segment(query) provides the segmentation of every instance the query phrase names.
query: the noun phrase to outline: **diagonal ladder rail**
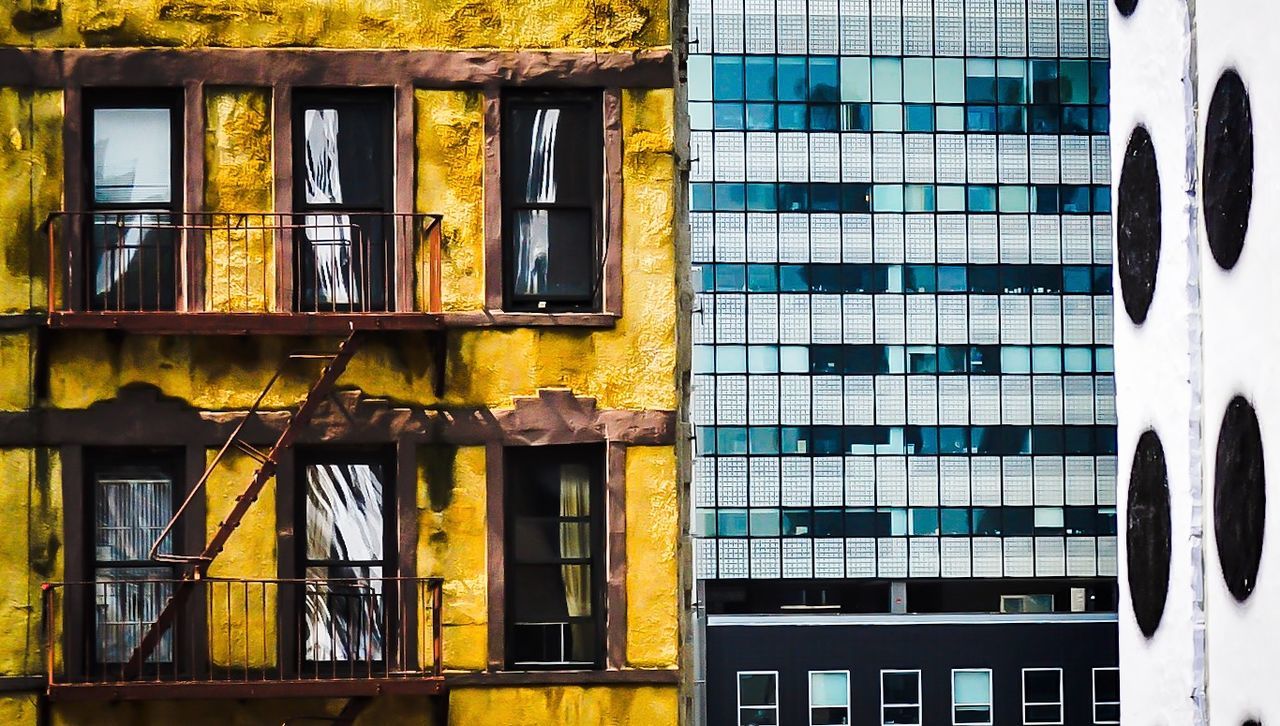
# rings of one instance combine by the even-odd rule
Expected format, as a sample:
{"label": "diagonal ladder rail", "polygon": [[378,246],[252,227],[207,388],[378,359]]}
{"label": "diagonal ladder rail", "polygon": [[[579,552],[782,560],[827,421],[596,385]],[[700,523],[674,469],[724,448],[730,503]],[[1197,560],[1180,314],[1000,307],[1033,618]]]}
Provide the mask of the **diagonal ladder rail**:
{"label": "diagonal ladder rail", "polygon": [[[193,565],[175,585],[164,606],[133,652],[123,671],[124,679],[131,680],[140,673],[143,665],[156,648],[192,592],[194,583],[203,577],[211,563],[223,550],[228,540],[260,495],[266,484],[276,473],[279,454],[292,446],[302,429],[306,427],[322,400],[328,395],[358,349],[355,327],[334,353],[292,352],[268,382],[252,406],[207,467],[196,485],[153,544],[150,551],[153,560]],[[200,554],[192,556],[163,554],[158,551],[190,503],[194,500],[224,456],[233,447],[257,461],[259,465],[246,489],[236,497],[234,505]],[[264,451],[246,442],[240,435],[250,419],[256,416],[263,400],[281,376],[289,360],[328,360],[327,364],[271,448]]]}

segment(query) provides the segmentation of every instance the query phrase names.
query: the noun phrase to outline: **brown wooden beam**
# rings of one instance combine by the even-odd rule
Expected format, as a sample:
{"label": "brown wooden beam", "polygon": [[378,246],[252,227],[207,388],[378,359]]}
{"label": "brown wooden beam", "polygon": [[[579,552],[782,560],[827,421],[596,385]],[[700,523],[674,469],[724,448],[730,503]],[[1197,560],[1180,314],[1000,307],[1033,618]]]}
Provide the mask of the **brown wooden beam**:
{"label": "brown wooden beam", "polygon": [[265,682],[153,682],[98,684],[58,684],[49,687],[49,699],[55,701],[212,699],[223,698],[337,698],[399,694],[408,695],[432,695],[442,691],[444,678],[414,677],[390,679],[337,679]]}

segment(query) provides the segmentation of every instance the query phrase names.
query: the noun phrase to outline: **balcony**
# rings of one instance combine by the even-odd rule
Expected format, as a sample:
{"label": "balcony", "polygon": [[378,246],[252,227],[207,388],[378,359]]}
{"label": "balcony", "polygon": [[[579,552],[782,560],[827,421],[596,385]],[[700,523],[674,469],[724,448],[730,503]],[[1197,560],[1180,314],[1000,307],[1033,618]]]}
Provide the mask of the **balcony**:
{"label": "balcony", "polygon": [[[147,576],[165,568],[101,569],[98,582],[46,584],[43,589],[44,642],[49,696],[57,700],[212,698],[360,697],[391,693],[438,694],[443,684],[441,649],[442,582],[436,578],[366,578],[233,580],[215,578],[187,581]],[[185,603],[141,667],[129,663],[141,660],[137,647],[176,588],[191,588]]]}
{"label": "balcony", "polygon": [[55,212],[46,223],[49,274],[48,321],[52,328],[122,329],[153,333],[294,334],[343,333],[350,329],[431,330],[441,327],[440,215],[363,212],[288,214],[245,212],[174,213],[173,211]]}

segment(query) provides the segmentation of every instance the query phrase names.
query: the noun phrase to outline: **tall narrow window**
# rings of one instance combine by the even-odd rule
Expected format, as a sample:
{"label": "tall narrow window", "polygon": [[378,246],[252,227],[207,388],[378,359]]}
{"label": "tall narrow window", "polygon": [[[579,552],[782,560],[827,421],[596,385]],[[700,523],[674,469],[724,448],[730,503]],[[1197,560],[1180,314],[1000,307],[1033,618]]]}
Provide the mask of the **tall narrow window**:
{"label": "tall narrow window", "polygon": [[508,636],[507,657],[512,668],[600,667],[603,661],[604,641],[603,474],[604,450],[599,445],[522,447],[509,449],[506,456],[507,487],[506,572]]}
{"label": "tall narrow window", "polygon": [[378,91],[352,91],[340,93],[299,93],[295,99],[294,130],[294,201],[298,230],[295,236],[294,276],[295,306],[302,312],[359,312],[388,310],[394,289],[393,252],[396,227],[392,222],[393,182],[391,100],[389,93]]}
{"label": "tall narrow window", "polygon": [[893,670],[881,672],[881,686],[882,726],[921,726],[921,693],[920,670]]}
{"label": "tall narrow window", "polygon": [[1092,672],[1093,680],[1093,698],[1094,724],[1120,724],[1120,685],[1118,668],[1110,667],[1108,668],[1094,668]]}
{"label": "tall narrow window", "polygon": [[[127,663],[144,635],[151,627],[171,592],[174,573],[170,566],[158,564],[150,559],[150,549],[173,514],[179,463],[175,457],[159,455],[112,455],[99,456],[91,465],[91,497],[94,522],[92,574],[95,583],[93,592],[95,660],[100,665]],[[173,635],[170,629],[148,659],[149,664],[173,662]],[[161,543],[160,553],[173,554],[171,536]]]}
{"label": "tall narrow window", "polygon": [[953,722],[954,726],[971,725],[989,725],[993,723],[992,672],[988,669],[962,669],[952,671],[952,688]]}
{"label": "tall narrow window", "polygon": [[505,243],[503,267],[506,309],[554,312],[599,309],[602,265],[604,175],[601,99],[598,94],[540,93],[513,95],[503,98],[502,152],[503,156],[502,185]]}
{"label": "tall narrow window", "polygon": [[809,675],[809,705],[811,726],[821,726],[846,725],[850,723],[849,671],[811,671]]}
{"label": "tall narrow window", "polygon": [[175,309],[177,297],[177,247],[180,239],[174,226],[181,208],[181,112],[176,93],[114,91],[86,92],[86,127],[90,217],[87,230],[87,263],[84,287],[89,309],[130,311]]}
{"label": "tall narrow window", "polygon": [[738,726],[775,726],[779,723],[778,716],[778,672],[739,672],[737,685],[738,699]]}
{"label": "tall narrow window", "polygon": [[1023,669],[1023,695],[1024,725],[1058,725],[1063,723],[1062,670],[1058,668],[1039,668],[1037,669]]}
{"label": "tall narrow window", "polygon": [[302,565],[306,583],[303,605],[302,653],[304,664],[360,663],[384,661],[388,647],[387,639],[395,609],[387,609],[388,598],[395,602],[395,593],[388,592],[389,530],[385,525],[389,465],[371,458],[327,458],[312,460],[304,465],[305,488]]}

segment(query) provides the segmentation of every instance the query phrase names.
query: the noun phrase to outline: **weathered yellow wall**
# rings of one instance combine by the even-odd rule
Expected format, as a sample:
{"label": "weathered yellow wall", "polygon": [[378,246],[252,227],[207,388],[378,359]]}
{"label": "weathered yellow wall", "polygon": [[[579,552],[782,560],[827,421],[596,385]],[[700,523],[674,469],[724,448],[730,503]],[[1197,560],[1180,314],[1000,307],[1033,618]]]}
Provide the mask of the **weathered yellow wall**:
{"label": "weathered yellow wall", "polygon": [[20,89],[0,87],[0,181],[0,267],[0,312],[22,312],[45,307],[47,293],[44,285],[48,265],[46,237],[40,237],[34,244],[30,234],[43,222],[47,215],[61,207],[62,162],[62,91]]}
{"label": "weathered yellow wall", "polygon": [[38,712],[37,695],[16,694],[0,698],[0,723],[15,726],[38,726]]}
{"label": "weathered yellow wall", "polygon": [[203,46],[262,47],[305,46],[376,48],[590,48],[631,49],[669,45],[669,10],[665,0],[350,0],[341,3],[324,0],[117,0],[106,4],[93,0],[22,0],[0,4],[0,44],[50,46]]}
{"label": "weathered yellow wall", "polygon": [[450,694],[449,721],[453,725],[517,726],[590,724],[594,726],[630,726],[672,724],[677,722],[678,697],[676,687],[592,687],[567,686],[493,689],[453,689]]}
{"label": "weathered yellow wall", "polygon": [[[41,583],[60,580],[63,572],[61,470],[55,452],[26,449],[0,449],[0,511],[10,515],[3,521],[4,536],[0,538],[0,675],[21,675],[40,672],[43,668],[42,638],[40,631],[42,604]],[[14,704],[0,699],[0,723],[9,723],[3,717]]]}
{"label": "weathered yellow wall", "polygon": [[676,494],[676,461],[673,447],[628,447],[626,466],[627,627],[627,660],[629,665],[642,668],[675,668],[678,662],[679,596],[677,577],[677,551],[679,539],[679,504]]}
{"label": "weathered yellow wall", "polygon": [[[62,703],[54,706],[52,723],[56,726],[120,726],[124,724],[204,724],[215,723],[221,726],[258,726],[288,723],[307,724],[324,723],[338,714],[345,704],[345,700],[290,699],[282,700],[228,700],[210,701],[131,701],[108,703]],[[433,726],[430,700],[425,697],[382,696],[373,700],[356,722],[358,726],[374,726],[382,724],[403,724],[417,726]],[[8,724],[4,718],[7,714],[5,701],[0,699],[0,722]]]}

